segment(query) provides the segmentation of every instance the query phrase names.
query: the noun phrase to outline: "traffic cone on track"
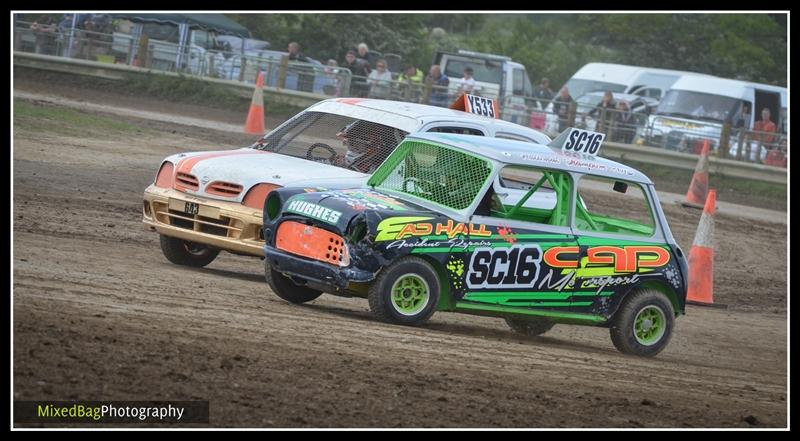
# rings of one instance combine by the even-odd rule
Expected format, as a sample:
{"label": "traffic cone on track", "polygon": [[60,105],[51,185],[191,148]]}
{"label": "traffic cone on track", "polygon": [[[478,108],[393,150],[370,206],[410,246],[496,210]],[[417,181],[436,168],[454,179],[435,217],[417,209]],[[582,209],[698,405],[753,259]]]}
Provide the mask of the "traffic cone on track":
{"label": "traffic cone on track", "polygon": [[715,211],[716,191],[711,189],[706,200],[704,210],[690,251],[688,264],[689,270],[687,296],[687,303],[703,305],[713,305],[713,243],[714,221],[713,216]]}
{"label": "traffic cone on track", "polygon": [[705,140],[702,149],[689,189],[686,196],[686,201],[681,205],[697,208],[702,208],[707,197],[708,189],[708,159],[710,144],[709,140]]}
{"label": "traffic cone on track", "polygon": [[263,72],[259,71],[256,83],[256,87],[254,92],[245,126],[244,132],[248,134],[263,135],[265,131],[263,99]]}

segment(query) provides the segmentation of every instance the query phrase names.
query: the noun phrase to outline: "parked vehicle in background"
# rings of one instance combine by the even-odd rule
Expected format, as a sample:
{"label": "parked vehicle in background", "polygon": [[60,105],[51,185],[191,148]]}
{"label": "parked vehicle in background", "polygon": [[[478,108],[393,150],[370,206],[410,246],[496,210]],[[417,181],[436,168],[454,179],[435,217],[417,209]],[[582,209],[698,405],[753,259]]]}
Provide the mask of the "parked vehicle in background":
{"label": "parked vehicle in background", "polygon": [[[769,109],[771,118],[776,127],[776,134],[786,134],[787,106],[788,97],[786,88],[750,82],[712,77],[686,76],[677,81],[667,93],[649,119],[647,125],[639,134],[642,143],[672,150],[698,152],[704,140],[708,140],[715,151],[719,146],[724,125],[731,126],[730,137],[731,155],[737,156],[740,143],[751,152],[750,161],[763,160],[767,152],[761,150],[761,146],[751,144],[760,140],[759,134],[746,133],[755,128],[764,108]],[[776,135],[776,140],[765,144],[778,143]]]}
{"label": "parked vehicle in background", "polygon": [[706,77],[712,76],[693,72],[606,63],[588,63],[578,70],[565,84],[574,98],[592,92],[609,90],[616,93],[625,93],[660,99],[667,90],[679,79],[685,75],[692,75]]}
{"label": "parked vehicle in background", "polygon": [[[596,109],[603,97],[604,92],[591,92],[576,98],[576,115],[575,126],[593,131],[597,129],[606,132],[608,127],[599,128],[597,124],[601,117],[601,112]],[[659,100],[634,94],[612,93],[615,104],[623,101],[627,102],[634,119],[634,127],[645,127],[650,113],[658,106]],[[546,110],[546,133],[558,133],[558,116],[552,113],[552,103]],[[606,112],[605,118],[608,123],[614,121],[618,113],[616,108]]]}
{"label": "parked vehicle in background", "polygon": [[502,119],[516,123],[525,123],[526,98],[533,97],[533,88],[528,74],[524,65],[513,61],[510,57],[460,50],[455,53],[439,51],[434,55],[433,64],[439,64],[443,73],[450,78],[448,93],[451,102],[457,97],[460,80],[466,67],[472,67],[475,81],[474,94],[497,100],[500,105]]}

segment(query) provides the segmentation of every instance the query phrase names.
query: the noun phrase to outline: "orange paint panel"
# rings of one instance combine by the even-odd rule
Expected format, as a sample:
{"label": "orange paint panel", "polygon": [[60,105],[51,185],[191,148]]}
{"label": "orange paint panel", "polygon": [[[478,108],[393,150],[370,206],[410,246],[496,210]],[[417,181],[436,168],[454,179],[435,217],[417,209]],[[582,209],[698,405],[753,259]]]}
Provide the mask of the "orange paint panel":
{"label": "orange paint panel", "polygon": [[337,101],[341,103],[346,104],[354,105],[364,100],[360,98],[342,98],[338,100]]}
{"label": "orange paint panel", "polygon": [[274,189],[279,188],[279,185],[262,183],[256,185],[248,191],[242,203],[246,206],[257,209],[263,209],[266,197]]}
{"label": "orange paint panel", "polygon": [[340,266],[346,266],[349,262],[349,256],[342,237],[326,230],[292,221],[285,221],[279,226],[276,236],[276,247],[289,253],[328,263]]}
{"label": "orange paint panel", "polygon": [[271,153],[264,151],[251,149],[249,150],[237,150],[222,152],[209,153],[197,155],[185,158],[178,163],[177,168],[177,172],[187,173],[191,173],[192,168],[198,163],[204,160],[220,157],[251,154]]}
{"label": "orange paint panel", "polygon": [[161,188],[170,188],[173,180],[174,166],[171,162],[165,162],[161,167],[157,175],[155,186]]}

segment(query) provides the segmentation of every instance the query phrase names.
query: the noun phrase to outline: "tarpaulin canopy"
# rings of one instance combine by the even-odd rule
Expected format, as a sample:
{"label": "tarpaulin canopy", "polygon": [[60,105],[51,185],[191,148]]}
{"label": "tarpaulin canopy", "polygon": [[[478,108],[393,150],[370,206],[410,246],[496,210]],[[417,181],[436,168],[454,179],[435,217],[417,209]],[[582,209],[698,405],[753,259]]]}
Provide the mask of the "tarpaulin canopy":
{"label": "tarpaulin canopy", "polygon": [[178,25],[185,24],[194,29],[199,28],[208,31],[213,31],[225,35],[233,35],[248,39],[251,35],[249,30],[243,26],[221,14],[167,14],[157,13],[153,14],[145,13],[139,14],[111,14],[115,18],[125,19],[135,22],[149,22]]}

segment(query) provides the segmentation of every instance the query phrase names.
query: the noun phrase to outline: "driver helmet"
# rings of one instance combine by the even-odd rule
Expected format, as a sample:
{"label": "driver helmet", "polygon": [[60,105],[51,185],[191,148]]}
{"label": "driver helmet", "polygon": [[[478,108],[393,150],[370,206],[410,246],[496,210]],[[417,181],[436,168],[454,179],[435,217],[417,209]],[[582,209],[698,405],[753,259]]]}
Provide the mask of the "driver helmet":
{"label": "driver helmet", "polygon": [[372,171],[382,162],[394,146],[398,144],[403,138],[403,134],[398,134],[396,129],[365,121],[357,120],[344,127],[337,135],[343,142],[347,149],[344,159],[346,166],[364,171]]}

